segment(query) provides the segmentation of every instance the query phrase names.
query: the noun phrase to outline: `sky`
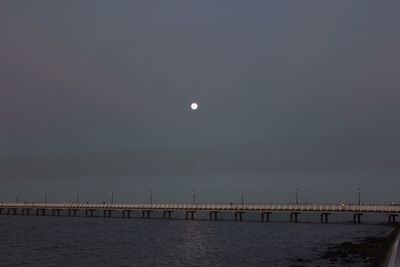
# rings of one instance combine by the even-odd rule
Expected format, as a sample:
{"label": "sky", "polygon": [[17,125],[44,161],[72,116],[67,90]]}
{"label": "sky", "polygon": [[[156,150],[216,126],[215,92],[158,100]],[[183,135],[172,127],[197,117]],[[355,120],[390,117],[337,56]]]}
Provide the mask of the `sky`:
{"label": "sky", "polygon": [[[111,190],[118,202],[147,202],[150,189],[155,202],[190,202],[194,189],[199,202],[239,202],[242,188],[247,203],[276,203],[294,201],[296,188],[301,202],[357,202],[357,189],[361,188],[363,202],[400,202],[400,139],[400,28],[400,1],[331,1],[325,0],[275,1],[45,1],[3,0],[0,6],[0,200],[13,201],[17,191],[21,201],[42,201],[44,192],[48,192],[49,201],[73,201],[77,190],[82,201],[109,201]],[[193,112],[189,107],[192,102],[199,103],[199,109]]]}

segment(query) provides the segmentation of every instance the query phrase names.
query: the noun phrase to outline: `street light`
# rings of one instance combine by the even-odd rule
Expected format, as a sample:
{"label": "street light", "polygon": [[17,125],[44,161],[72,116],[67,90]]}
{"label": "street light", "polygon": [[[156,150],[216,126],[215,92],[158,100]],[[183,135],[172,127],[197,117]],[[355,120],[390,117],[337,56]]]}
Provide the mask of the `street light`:
{"label": "street light", "polygon": [[299,191],[300,190],[296,189],[296,205],[298,205],[298,201]]}
{"label": "street light", "polygon": [[149,203],[152,204],[152,190],[150,190],[149,193]]}
{"label": "street light", "polygon": [[112,190],[110,193],[111,200],[111,204],[115,203],[114,202],[114,193]]}
{"label": "street light", "polygon": [[359,187],[357,191],[358,193],[358,205],[361,205],[361,191]]}
{"label": "street light", "polygon": [[44,194],[44,202],[47,203],[48,194],[46,191]]}
{"label": "street light", "polygon": [[196,194],[195,196],[196,192],[193,188],[192,194],[193,196],[193,204],[197,203],[196,202],[196,198],[195,200]]}
{"label": "street light", "polygon": [[245,190],[241,189],[241,203],[243,206],[244,202],[244,191]]}
{"label": "street light", "polygon": [[76,195],[76,203],[79,203],[79,193],[77,190]]}
{"label": "street light", "polygon": [[20,202],[19,201],[19,192],[16,192],[15,196],[16,194],[16,203]]}

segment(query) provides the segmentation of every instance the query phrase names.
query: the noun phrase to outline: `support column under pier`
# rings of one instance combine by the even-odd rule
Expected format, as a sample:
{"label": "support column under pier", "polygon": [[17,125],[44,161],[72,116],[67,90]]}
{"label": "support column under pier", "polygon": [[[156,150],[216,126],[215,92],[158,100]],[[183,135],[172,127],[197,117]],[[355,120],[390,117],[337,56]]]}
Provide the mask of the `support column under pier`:
{"label": "support column under pier", "polygon": [[75,218],[76,216],[76,211],[78,210],[74,209],[69,209],[68,212],[68,216],[71,216],[71,211],[73,215]]}
{"label": "support column under pier", "polygon": [[239,221],[237,220],[242,221],[242,214],[245,212],[235,212],[235,221]]}
{"label": "support column under pier", "polygon": [[123,210],[122,213],[122,217],[125,218],[125,212],[127,214],[126,217],[129,218],[130,218],[130,211],[128,210]]}
{"label": "support column under pier", "polygon": [[142,218],[150,218],[150,215],[151,211],[149,210],[143,210],[142,213]]}
{"label": "support column under pier", "polygon": [[218,213],[220,212],[216,211],[211,211],[210,210],[209,215],[210,220],[216,220],[214,221],[218,220]]}
{"label": "support column under pier", "polygon": [[173,211],[169,210],[165,211],[163,211],[163,219],[167,219],[167,213],[168,215],[168,219],[171,219],[171,215]]}
{"label": "support column under pier", "polygon": [[39,216],[39,215],[44,216],[46,215],[46,209],[36,209],[36,215]]}
{"label": "support column under pier", "polygon": [[272,212],[261,212],[261,221],[264,222],[264,221],[269,222],[270,220],[270,213]]}
{"label": "support column under pier", "polygon": [[395,214],[389,214],[388,219],[389,223],[396,223],[396,217],[399,215]]}
{"label": "support column under pier", "polygon": [[16,215],[16,209],[14,208],[8,208],[7,213],[7,215]]}
{"label": "support column under pier", "polygon": [[52,216],[55,216],[57,213],[57,216],[60,216],[60,209],[52,209]]}
{"label": "support column under pier", "polygon": [[290,222],[292,222],[297,223],[298,221],[298,215],[301,213],[297,212],[293,212],[291,213],[290,214]]}
{"label": "support column under pier", "polygon": [[331,214],[329,213],[322,213],[320,214],[321,218],[320,216],[321,219],[320,222],[323,223],[328,223],[328,216]]}
{"label": "support column under pier", "polygon": [[93,214],[94,210],[90,209],[92,210],[85,210],[85,215],[86,217],[89,216],[89,212],[90,213],[90,217],[93,217]]}
{"label": "support column under pier", "polygon": [[186,211],[186,220],[188,220],[189,218],[189,213],[190,215],[190,219],[192,220],[194,220],[194,213],[197,211]]}
{"label": "support column under pier", "polygon": [[361,216],[364,214],[360,213],[355,213],[353,216],[353,223],[356,224],[360,224],[361,222]]}
{"label": "support column under pier", "polygon": [[106,217],[111,217],[111,215],[112,211],[110,210],[103,210],[103,215],[104,219]]}

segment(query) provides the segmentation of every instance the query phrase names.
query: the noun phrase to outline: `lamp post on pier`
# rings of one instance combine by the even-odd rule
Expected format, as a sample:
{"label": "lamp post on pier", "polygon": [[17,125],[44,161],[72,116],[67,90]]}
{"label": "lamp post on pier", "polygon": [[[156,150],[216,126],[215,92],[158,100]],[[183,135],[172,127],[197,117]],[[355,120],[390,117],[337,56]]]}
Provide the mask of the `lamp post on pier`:
{"label": "lamp post on pier", "polygon": [[241,189],[241,203],[243,206],[244,202],[244,191],[245,190]]}
{"label": "lamp post on pier", "polygon": [[361,205],[361,191],[359,187],[357,191],[358,193],[358,205]]}
{"label": "lamp post on pier", "polygon": [[192,193],[193,197],[193,204],[197,203],[196,202],[196,191],[193,189]]}
{"label": "lamp post on pier", "polygon": [[79,193],[77,190],[76,195],[76,203],[79,203]]}
{"label": "lamp post on pier", "polygon": [[114,204],[114,193],[112,190],[110,193],[111,200],[111,204]]}
{"label": "lamp post on pier", "polygon": [[296,190],[296,205],[298,205],[299,201],[298,203],[299,191],[297,188]]}
{"label": "lamp post on pier", "polygon": [[48,193],[46,192],[44,192],[44,201],[47,205],[48,197]]}
{"label": "lamp post on pier", "polygon": [[16,192],[15,197],[16,195],[16,203],[20,202],[19,201],[19,192]]}
{"label": "lamp post on pier", "polygon": [[152,190],[150,190],[149,193],[149,202],[151,205],[153,201],[152,198]]}

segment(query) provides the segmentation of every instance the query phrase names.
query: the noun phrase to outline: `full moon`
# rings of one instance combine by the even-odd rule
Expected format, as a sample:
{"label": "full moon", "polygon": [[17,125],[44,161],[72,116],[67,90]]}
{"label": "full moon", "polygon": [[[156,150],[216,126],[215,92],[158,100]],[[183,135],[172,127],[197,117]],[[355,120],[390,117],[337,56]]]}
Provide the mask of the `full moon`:
{"label": "full moon", "polygon": [[197,110],[198,108],[198,104],[196,103],[192,103],[191,106],[192,111],[193,110]]}

